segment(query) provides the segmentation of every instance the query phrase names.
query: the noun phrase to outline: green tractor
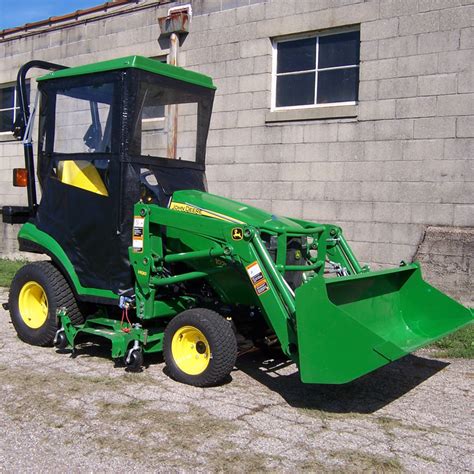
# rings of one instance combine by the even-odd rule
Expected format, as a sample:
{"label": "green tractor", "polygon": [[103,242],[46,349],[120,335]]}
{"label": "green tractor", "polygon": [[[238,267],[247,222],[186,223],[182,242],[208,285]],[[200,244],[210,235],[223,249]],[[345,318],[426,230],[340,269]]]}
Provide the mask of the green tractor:
{"label": "green tractor", "polygon": [[[400,267],[376,272],[360,266],[338,226],[279,216],[207,192],[205,173],[205,152],[215,88],[209,77],[139,56],[134,56],[70,68],[40,61],[27,62],[18,73],[17,86],[21,108],[13,132],[24,144],[25,168],[14,170],[14,185],[27,187],[28,207],[3,207],[3,221],[23,224],[18,235],[20,250],[48,255],[51,260],[27,264],[16,273],[11,286],[8,305],[18,337],[29,344],[74,349],[82,340],[109,341],[112,358],[123,361],[130,370],[139,370],[147,354],[162,352],[169,374],[178,381],[197,386],[211,386],[229,377],[241,344],[277,344],[286,357],[296,363],[304,383],[344,384],[387,364],[472,322],[472,312],[423,281],[419,265],[402,263]],[[47,74],[38,78],[38,94],[31,111],[26,96],[26,73],[33,67],[47,69]],[[40,120],[36,167],[42,200],[37,204],[32,138],[34,115]]]}

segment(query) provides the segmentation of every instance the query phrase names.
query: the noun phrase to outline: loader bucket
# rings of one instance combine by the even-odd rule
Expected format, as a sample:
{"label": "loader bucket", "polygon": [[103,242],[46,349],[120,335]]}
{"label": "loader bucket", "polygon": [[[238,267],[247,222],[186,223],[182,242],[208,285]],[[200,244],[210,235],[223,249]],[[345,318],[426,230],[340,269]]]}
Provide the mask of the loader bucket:
{"label": "loader bucket", "polygon": [[299,365],[301,380],[306,383],[342,384],[351,381],[434,341],[472,322],[472,312],[430,285],[423,280],[419,266],[413,264],[399,268],[332,279],[316,278],[296,289],[296,317],[299,352]]}

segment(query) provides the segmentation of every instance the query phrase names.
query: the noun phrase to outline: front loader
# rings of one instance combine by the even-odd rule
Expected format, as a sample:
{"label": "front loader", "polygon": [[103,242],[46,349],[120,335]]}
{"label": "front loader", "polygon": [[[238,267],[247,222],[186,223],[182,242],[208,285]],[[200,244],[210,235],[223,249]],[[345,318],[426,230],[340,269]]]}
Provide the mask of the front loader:
{"label": "front loader", "polygon": [[[205,152],[215,88],[209,77],[139,56],[135,56],[70,68],[37,61],[23,65],[17,78],[22,107],[14,132],[25,144],[25,169],[14,169],[14,182],[28,188],[28,207],[3,207],[3,221],[23,224],[18,235],[20,250],[48,255],[51,261],[27,264],[17,272],[10,289],[9,306],[12,321],[20,338],[31,344],[75,349],[84,340],[109,342],[112,358],[123,361],[130,370],[139,370],[147,353],[162,352],[170,375],[179,381],[200,387],[221,383],[233,369],[241,344],[275,344],[298,366],[303,383],[344,384],[387,364],[472,322],[472,312],[423,281],[419,264],[403,264],[398,268],[374,271],[360,265],[338,226],[279,216],[207,192],[205,173]],[[39,104],[30,111],[25,95],[25,76],[33,66],[51,71],[38,79]],[[42,195],[37,205],[32,140],[33,119],[37,114],[39,125],[37,176]],[[168,125],[168,109],[178,106],[178,133]]]}

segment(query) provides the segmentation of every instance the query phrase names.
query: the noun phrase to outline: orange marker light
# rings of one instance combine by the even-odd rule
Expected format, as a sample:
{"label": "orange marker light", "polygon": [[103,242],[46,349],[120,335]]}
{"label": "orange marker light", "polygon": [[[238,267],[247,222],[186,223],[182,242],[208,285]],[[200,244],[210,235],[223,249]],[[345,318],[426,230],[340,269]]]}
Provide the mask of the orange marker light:
{"label": "orange marker light", "polygon": [[28,178],[27,169],[25,168],[14,168],[13,171],[13,185],[16,187],[26,187],[28,183]]}

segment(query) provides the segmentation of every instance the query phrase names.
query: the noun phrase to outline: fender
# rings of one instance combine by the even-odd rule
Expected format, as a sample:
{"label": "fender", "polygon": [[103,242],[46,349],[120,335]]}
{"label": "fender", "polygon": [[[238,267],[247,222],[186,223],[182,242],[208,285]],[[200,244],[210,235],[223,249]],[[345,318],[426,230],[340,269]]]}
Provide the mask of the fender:
{"label": "fender", "polygon": [[96,303],[109,304],[117,304],[119,296],[109,290],[90,288],[82,286],[80,282],[74,267],[64,251],[54,238],[39,229],[31,222],[26,222],[19,231],[18,238],[20,245],[20,250],[38,253],[43,253],[48,255],[66,278],[78,300]]}

